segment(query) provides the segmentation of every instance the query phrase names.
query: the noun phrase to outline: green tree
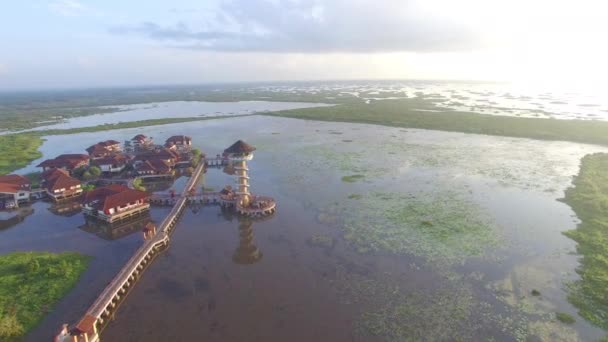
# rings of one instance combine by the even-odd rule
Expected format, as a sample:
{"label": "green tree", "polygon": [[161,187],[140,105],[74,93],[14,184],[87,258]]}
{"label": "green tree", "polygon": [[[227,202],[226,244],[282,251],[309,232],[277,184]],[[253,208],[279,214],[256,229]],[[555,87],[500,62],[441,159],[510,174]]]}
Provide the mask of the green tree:
{"label": "green tree", "polygon": [[95,189],[95,185],[93,184],[87,184],[83,186],[82,187],[83,191],[85,192],[90,191]]}
{"label": "green tree", "polygon": [[93,166],[89,167],[89,170],[88,170],[91,175],[96,178],[100,176],[101,174],[101,169],[99,167],[95,166]]}
{"label": "green tree", "polygon": [[87,167],[85,166],[83,166],[73,170],[72,173],[73,176],[80,179],[83,179],[84,175],[84,174],[87,170]]}

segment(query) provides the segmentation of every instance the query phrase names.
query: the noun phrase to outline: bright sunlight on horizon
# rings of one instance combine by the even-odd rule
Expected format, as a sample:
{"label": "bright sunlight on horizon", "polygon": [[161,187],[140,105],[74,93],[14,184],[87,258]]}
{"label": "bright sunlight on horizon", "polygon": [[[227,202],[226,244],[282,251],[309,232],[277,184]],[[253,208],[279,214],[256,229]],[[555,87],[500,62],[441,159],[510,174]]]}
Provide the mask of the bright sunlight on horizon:
{"label": "bright sunlight on horizon", "polygon": [[168,4],[159,0],[126,4],[116,1],[54,0],[8,3],[0,15],[4,25],[0,32],[4,45],[0,60],[0,90],[48,88],[182,84],[253,81],[383,79],[424,79],[506,81],[524,85],[592,91],[608,77],[608,48],[602,42],[602,35],[608,31],[608,23],[604,18],[608,5],[601,1],[526,1],[440,0],[376,1],[265,0],[261,1],[215,0],[201,4],[192,0],[182,0]]}

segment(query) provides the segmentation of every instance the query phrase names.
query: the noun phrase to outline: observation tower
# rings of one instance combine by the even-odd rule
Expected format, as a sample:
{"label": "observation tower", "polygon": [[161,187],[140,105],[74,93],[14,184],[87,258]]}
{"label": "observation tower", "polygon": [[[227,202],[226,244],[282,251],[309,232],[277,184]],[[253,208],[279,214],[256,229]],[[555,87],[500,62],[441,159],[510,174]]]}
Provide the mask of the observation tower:
{"label": "observation tower", "polygon": [[239,140],[224,150],[224,154],[232,164],[237,178],[236,181],[237,187],[235,193],[236,197],[236,209],[239,214],[250,216],[265,216],[270,215],[275,212],[276,206],[275,200],[269,197],[253,196],[250,191],[250,179],[248,175],[247,161],[253,160],[253,152],[256,148],[240,140]]}

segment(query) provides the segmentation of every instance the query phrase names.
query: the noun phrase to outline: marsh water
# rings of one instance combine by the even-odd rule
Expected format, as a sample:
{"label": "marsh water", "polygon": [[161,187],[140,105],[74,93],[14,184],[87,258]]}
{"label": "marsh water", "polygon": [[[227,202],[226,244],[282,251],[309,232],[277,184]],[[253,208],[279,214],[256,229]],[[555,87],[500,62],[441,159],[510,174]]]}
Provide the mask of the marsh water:
{"label": "marsh water", "polygon": [[[215,207],[191,207],[184,215],[172,237],[170,248],[157,258],[137,284],[102,335],[102,341],[262,341],[487,340],[589,341],[605,333],[585,322],[567,300],[566,285],[577,278],[575,244],[560,232],[575,228],[578,221],[570,207],[559,201],[577,171],[582,155],[607,149],[590,145],[406,129],[359,124],[317,122],[261,116],[244,117],[110,131],[107,136],[122,141],[142,132],[158,138],[182,133],[192,136],[194,145],[213,156],[240,138],[258,148],[249,166],[253,193],[275,197],[279,210],[270,220],[245,221]],[[18,224],[0,232],[0,254],[15,250],[75,250],[94,257],[91,265],[73,291],[56,306],[27,339],[35,342],[49,338],[63,322],[75,322],[142,241],[138,226],[114,232],[85,225],[83,215],[59,216],[48,210],[49,203],[34,203],[34,213]],[[82,150],[99,139],[98,132],[48,137],[41,150],[45,157]],[[210,168],[200,185],[217,190],[234,182],[232,176]],[[555,321],[554,312],[565,312],[576,317],[576,324],[568,325]],[[158,223],[169,209],[153,207],[150,218]],[[532,289],[541,292],[540,296],[531,295]]]}
{"label": "marsh water", "polygon": [[101,107],[102,109],[111,108],[116,110],[114,112],[69,118],[65,119],[61,123],[49,124],[24,131],[32,131],[50,129],[64,129],[90,127],[111,123],[128,122],[157,119],[174,118],[207,117],[238,115],[245,115],[265,112],[304,108],[328,106],[320,103],[288,102],[248,101],[226,102],[180,101],[167,102]]}

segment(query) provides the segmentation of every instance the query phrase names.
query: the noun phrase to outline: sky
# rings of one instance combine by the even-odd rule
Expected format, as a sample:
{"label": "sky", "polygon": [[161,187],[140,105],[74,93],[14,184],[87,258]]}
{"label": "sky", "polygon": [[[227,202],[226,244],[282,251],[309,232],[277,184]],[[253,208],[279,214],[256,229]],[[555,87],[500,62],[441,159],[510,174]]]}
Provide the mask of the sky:
{"label": "sky", "polygon": [[554,85],[599,87],[608,76],[608,46],[605,42],[608,31],[608,2],[600,0],[326,0],[150,0],[142,1],[94,0],[22,0],[0,2],[0,90],[96,87],[258,81],[378,79],[443,79],[508,81]]}

